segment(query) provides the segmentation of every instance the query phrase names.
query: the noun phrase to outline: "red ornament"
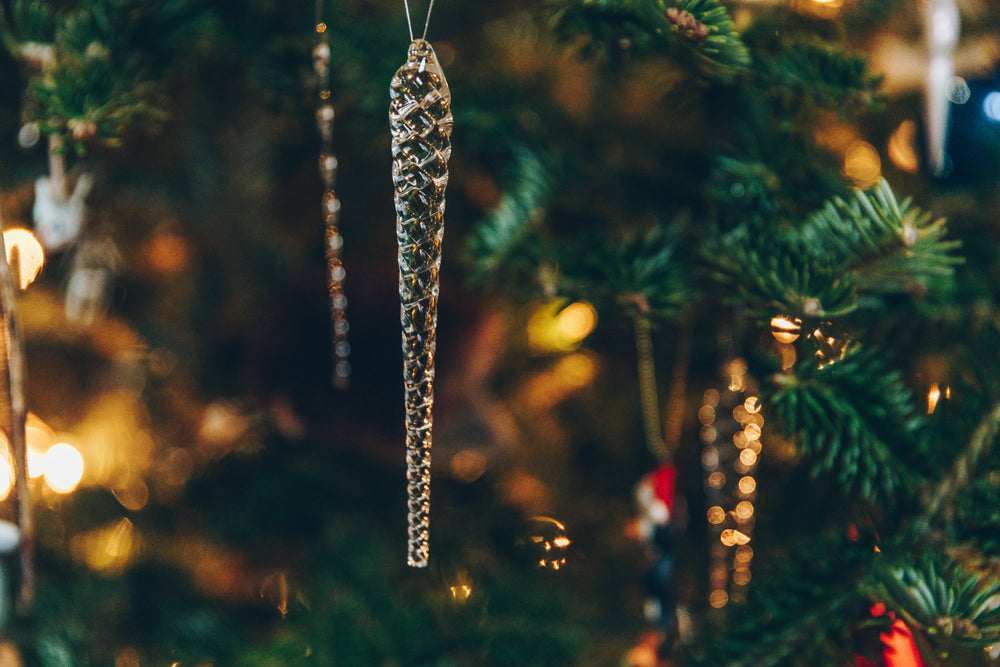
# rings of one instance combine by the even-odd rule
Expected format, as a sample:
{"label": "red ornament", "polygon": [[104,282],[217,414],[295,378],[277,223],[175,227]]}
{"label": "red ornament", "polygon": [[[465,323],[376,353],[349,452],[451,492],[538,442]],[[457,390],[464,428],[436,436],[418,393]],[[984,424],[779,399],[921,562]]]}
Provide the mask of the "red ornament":
{"label": "red ornament", "polygon": [[[890,629],[880,635],[883,645],[883,650],[880,659],[875,661],[859,656],[856,659],[855,667],[926,667],[919,653],[912,633],[904,622],[899,619],[895,619]],[[871,613],[873,617],[883,616],[886,612],[884,604],[876,603],[872,608]],[[889,615],[892,619],[895,615],[890,612]]]}

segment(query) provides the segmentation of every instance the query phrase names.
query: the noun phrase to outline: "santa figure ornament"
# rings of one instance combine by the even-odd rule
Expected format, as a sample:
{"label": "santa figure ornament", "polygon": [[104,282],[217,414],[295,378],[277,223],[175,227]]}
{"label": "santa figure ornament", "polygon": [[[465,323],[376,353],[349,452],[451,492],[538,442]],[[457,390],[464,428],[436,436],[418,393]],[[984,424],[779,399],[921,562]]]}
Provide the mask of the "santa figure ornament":
{"label": "santa figure ornament", "polygon": [[680,509],[676,494],[677,468],[671,463],[665,463],[641,479],[635,490],[635,497],[639,511],[637,530],[639,536],[649,549],[652,563],[645,579],[646,589],[645,615],[647,620],[656,627],[663,638],[657,652],[661,659],[670,654],[677,637],[677,607],[674,581],[675,561],[675,532],[680,522],[675,519]]}

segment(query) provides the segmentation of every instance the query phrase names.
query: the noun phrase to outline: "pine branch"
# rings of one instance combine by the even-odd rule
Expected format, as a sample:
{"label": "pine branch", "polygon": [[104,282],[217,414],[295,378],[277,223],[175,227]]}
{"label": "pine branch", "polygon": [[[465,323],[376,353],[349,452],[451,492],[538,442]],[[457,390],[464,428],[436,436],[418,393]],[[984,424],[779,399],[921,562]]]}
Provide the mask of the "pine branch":
{"label": "pine branch", "polygon": [[799,231],[801,247],[828,256],[831,264],[853,272],[859,292],[876,294],[905,293],[923,294],[931,290],[946,290],[954,274],[954,266],[963,260],[949,253],[961,245],[960,241],[944,241],[947,230],[944,219],[932,220],[931,214],[911,206],[909,200],[898,201],[888,184],[883,180],[869,192],[859,191],[851,201],[833,198],[819,211],[808,219]]}
{"label": "pine branch", "polygon": [[581,44],[585,54],[612,53],[628,48],[636,52],[667,53],[693,65],[698,73],[711,79],[728,79],[751,63],[749,53],[736,31],[727,9],[717,0],[559,0],[551,4],[555,33],[570,43]]}
{"label": "pine branch", "polygon": [[573,298],[585,298],[609,309],[622,309],[630,318],[639,315],[652,320],[674,319],[693,298],[689,267],[679,256],[680,236],[676,226],[656,226],[645,232],[626,235],[616,242],[610,242],[604,237],[599,238],[589,237],[562,245],[559,264],[561,291]]}
{"label": "pine branch", "polygon": [[857,349],[846,353],[844,358],[824,366],[800,364],[793,374],[775,376],[779,387],[771,399],[773,417],[780,427],[795,439],[796,448],[812,461],[812,474],[831,473],[847,493],[853,491],[863,498],[876,502],[886,502],[904,491],[915,475],[895,453],[893,443],[907,443],[907,448],[919,450],[922,446],[924,419],[917,413],[900,373],[888,369],[874,351]]}
{"label": "pine branch", "polygon": [[985,572],[968,572],[937,551],[928,551],[913,563],[877,564],[870,582],[865,585],[868,594],[902,616],[914,631],[923,632],[938,652],[947,653],[950,643],[984,648],[1000,640],[1000,578]]}
{"label": "pine branch", "polygon": [[815,106],[837,110],[841,113],[848,109],[864,110],[872,106],[882,78],[867,71],[867,58],[838,45],[811,35],[806,38],[793,41],[782,41],[775,55],[763,53],[758,56],[761,70],[760,77],[769,87],[770,93],[780,99],[785,105],[794,107]]}
{"label": "pine branch", "polygon": [[5,13],[3,6],[0,6],[0,39],[8,50],[22,57],[28,56],[30,49],[26,52],[25,47],[41,48],[54,42],[54,20],[53,13],[49,6],[36,0],[17,0],[10,5],[9,14]]}
{"label": "pine branch", "polygon": [[553,179],[550,168],[539,155],[525,148],[517,150],[511,173],[510,184],[495,210],[476,224],[472,231],[465,254],[466,259],[472,266],[470,282],[481,286],[506,282],[512,277],[526,277],[533,269],[537,245],[528,242],[536,238],[537,228],[551,193]]}
{"label": "pine branch", "polygon": [[935,517],[945,508],[949,508],[958,491],[966,485],[978,463],[989,451],[996,442],[998,430],[1000,430],[1000,404],[993,407],[982,419],[977,426],[968,445],[955,461],[951,470],[938,484],[928,500],[924,513],[925,517],[929,519]]}
{"label": "pine branch", "polygon": [[857,306],[856,289],[852,275],[839,273],[828,259],[816,257],[809,251],[802,252],[796,247],[786,247],[787,239],[753,234],[745,227],[741,227],[715,241],[708,241],[702,251],[702,258],[708,265],[710,276],[746,302],[751,312],[768,319],[777,313],[804,318],[836,317],[852,312]]}

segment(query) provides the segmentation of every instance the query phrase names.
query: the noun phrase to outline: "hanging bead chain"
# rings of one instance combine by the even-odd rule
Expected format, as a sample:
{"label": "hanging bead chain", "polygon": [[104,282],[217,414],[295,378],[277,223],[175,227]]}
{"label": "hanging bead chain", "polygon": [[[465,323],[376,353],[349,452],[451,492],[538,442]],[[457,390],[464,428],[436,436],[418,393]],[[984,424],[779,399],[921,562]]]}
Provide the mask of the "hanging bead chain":
{"label": "hanging bead chain", "polygon": [[339,227],[341,203],[335,192],[338,162],[332,151],[335,110],[330,100],[331,94],[329,86],[331,49],[326,25],[323,21],[323,0],[317,0],[315,29],[319,40],[313,51],[313,62],[318,81],[319,101],[316,115],[317,125],[321,140],[321,149],[319,157],[319,171],[323,189],[321,201],[325,227],[325,253],[328,271],[327,278],[330,311],[333,360],[332,382],[337,389],[344,389],[348,386],[351,370],[349,358],[350,346],[347,338],[349,327],[346,315],[347,301],[343,286],[346,273],[341,257],[343,242]]}

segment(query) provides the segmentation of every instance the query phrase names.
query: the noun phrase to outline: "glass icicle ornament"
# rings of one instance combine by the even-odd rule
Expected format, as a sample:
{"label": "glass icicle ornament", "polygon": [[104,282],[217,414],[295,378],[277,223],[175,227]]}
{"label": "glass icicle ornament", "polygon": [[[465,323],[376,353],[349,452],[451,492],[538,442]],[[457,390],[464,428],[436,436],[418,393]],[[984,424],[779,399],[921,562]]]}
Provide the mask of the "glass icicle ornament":
{"label": "glass icicle ornament", "polygon": [[394,183],[403,342],[408,496],[408,565],[425,568],[428,556],[434,363],[443,223],[453,120],[450,108],[450,91],[433,48],[423,38],[411,40],[406,63],[397,71],[391,82],[390,120],[392,139],[392,174]]}

